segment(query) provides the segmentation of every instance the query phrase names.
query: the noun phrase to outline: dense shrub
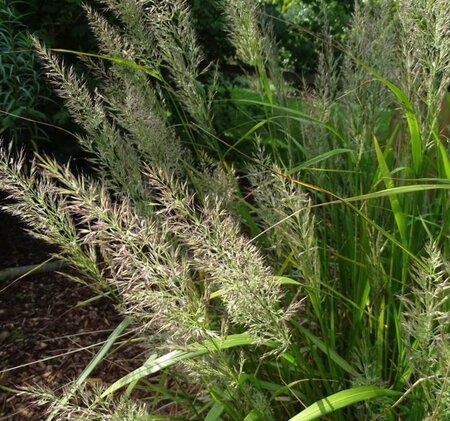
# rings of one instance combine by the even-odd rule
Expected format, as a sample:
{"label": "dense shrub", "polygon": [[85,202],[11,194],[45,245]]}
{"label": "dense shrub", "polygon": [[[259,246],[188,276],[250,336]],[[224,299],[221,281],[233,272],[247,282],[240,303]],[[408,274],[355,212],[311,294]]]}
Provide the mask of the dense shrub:
{"label": "dense shrub", "polygon": [[25,27],[20,21],[20,17],[15,9],[0,1],[0,49],[1,53],[0,72],[0,135],[12,139],[17,142],[31,142],[36,148],[36,142],[46,138],[45,132],[31,120],[48,121],[46,115],[42,113],[41,108],[45,101],[44,97],[47,93],[36,54],[33,50],[31,38]]}
{"label": "dense shrub", "polygon": [[[280,54],[287,68],[291,69],[301,74],[308,74],[315,73],[318,65],[318,53],[322,48],[323,43],[322,38],[325,34],[332,37],[335,42],[343,43],[345,40],[347,27],[350,19],[354,4],[354,0],[334,0],[330,1],[316,0],[291,0],[287,1],[275,1],[276,7],[268,12],[276,16],[279,25],[275,25],[275,31],[280,47]],[[281,9],[281,14],[276,12]]]}
{"label": "dense shrub", "polygon": [[[62,8],[61,3],[43,2],[35,1],[25,2],[5,1],[0,3],[0,39],[2,55],[0,66],[0,133],[3,139],[12,140],[19,144],[24,144],[35,150],[49,150],[65,159],[70,155],[76,156],[80,153],[72,133],[80,129],[73,123],[67,111],[46,78],[33,46],[32,39],[33,33],[47,42],[50,47],[57,47],[89,49],[95,48],[94,38],[90,32],[79,1],[69,2],[69,8]],[[60,12],[65,9],[66,14]]]}
{"label": "dense shrub", "polygon": [[81,0],[62,0],[58,1],[50,0],[28,0],[25,2],[17,2],[16,6],[22,15],[21,20],[26,27],[46,43],[49,47],[56,48],[63,48],[75,50],[90,51],[96,48],[95,40],[89,28],[82,6],[84,2]]}

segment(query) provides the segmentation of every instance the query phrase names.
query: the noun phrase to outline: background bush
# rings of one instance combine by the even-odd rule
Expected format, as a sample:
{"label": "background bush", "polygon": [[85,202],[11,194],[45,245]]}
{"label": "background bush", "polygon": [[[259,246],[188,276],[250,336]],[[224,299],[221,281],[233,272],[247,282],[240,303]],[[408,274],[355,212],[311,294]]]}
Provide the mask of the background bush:
{"label": "background bush", "polygon": [[76,157],[80,152],[71,132],[75,132],[80,129],[71,119],[61,100],[56,94],[46,78],[40,61],[35,53],[31,38],[32,34],[45,41],[49,47],[91,51],[96,48],[94,39],[90,31],[81,6],[83,2],[76,0],[67,0],[60,2],[33,0],[22,2],[3,0],[0,3],[1,60],[0,67],[1,76],[0,109],[18,116],[0,114],[1,134],[4,139],[13,139],[20,144],[26,144],[37,150],[50,150],[57,155],[63,157],[72,156]]}
{"label": "background bush", "polygon": [[45,130],[31,120],[43,121],[48,122],[47,116],[42,108],[48,99],[46,95],[48,94],[38,58],[33,50],[32,41],[26,27],[21,21],[17,11],[2,1],[0,5],[0,109],[0,135],[18,142],[26,142],[35,148],[40,141],[47,139]]}

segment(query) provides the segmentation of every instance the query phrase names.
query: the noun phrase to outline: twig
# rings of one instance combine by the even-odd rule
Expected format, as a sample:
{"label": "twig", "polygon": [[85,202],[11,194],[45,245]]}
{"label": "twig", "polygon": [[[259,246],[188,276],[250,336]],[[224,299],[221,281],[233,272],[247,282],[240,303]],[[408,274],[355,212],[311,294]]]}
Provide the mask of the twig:
{"label": "twig", "polygon": [[60,261],[53,261],[49,262],[46,262],[34,265],[28,265],[16,267],[7,268],[0,271],[0,282],[4,281],[8,281],[15,278],[22,277],[27,275],[48,272],[57,271],[67,266],[67,263]]}

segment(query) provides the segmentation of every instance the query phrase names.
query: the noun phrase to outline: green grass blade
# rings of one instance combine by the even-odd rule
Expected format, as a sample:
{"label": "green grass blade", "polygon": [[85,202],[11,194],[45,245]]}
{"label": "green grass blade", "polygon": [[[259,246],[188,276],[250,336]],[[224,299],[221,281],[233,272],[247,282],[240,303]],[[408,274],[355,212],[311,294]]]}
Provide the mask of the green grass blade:
{"label": "green grass blade", "polygon": [[162,82],[165,81],[159,73],[144,66],[138,64],[131,60],[121,58],[107,55],[83,52],[65,49],[51,49],[51,51],[64,53],[68,53],[73,54],[79,56],[93,57],[98,58],[119,64],[132,68],[132,69],[142,71],[152,77]]}
{"label": "green grass blade", "polygon": [[[179,350],[170,352],[133,371],[112,384],[101,396],[104,397],[135,381],[174,365],[182,361],[197,358],[206,354],[236,347],[260,344],[260,340],[255,338],[248,334],[236,334],[231,335],[226,338],[213,339],[209,339],[202,342],[189,345],[190,350]],[[270,340],[263,344],[269,346],[275,346]]]}
{"label": "green grass blade", "polygon": [[324,353],[324,354],[328,355],[331,360],[345,371],[355,377],[358,374],[355,368],[351,366],[348,362],[333,350],[329,348],[326,343],[310,332],[309,330],[298,324],[296,324],[296,328]]}
{"label": "green grass blade", "polygon": [[[131,318],[125,318],[116,328],[111,334],[98,352],[88,365],[83,371],[77,379],[74,384],[69,390],[61,399],[59,402],[61,406],[65,405],[77,390],[81,387],[88,377],[97,366],[104,358],[107,353],[116,341],[117,339],[130,324],[131,322]],[[50,415],[47,419],[48,421],[53,419],[54,414],[50,414]]]}
{"label": "green grass blade", "polygon": [[342,135],[331,125],[300,111],[290,108],[264,102],[255,100],[247,99],[234,99],[235,102],[272,108],[273,110],[278,111],[285,113],[285,115],[272,117],[272,118],[280,118],[284,119],[288,117],[297,121],[314,124],[324,128],[331,133],[344,145],[345,141]]}
{"label": "green grass blade", "polygon": [[339,149],[334,149],[326,152],[308,160],[298,165],[286,172],[287,174],[291,175],[310,167],[316,164],[338,155],[345,154],[347,153],[353,155],[355,150],[349,149],[345,149],[337,148]]}
{"label": "green grass blade", "polygon": [[131,323],[131,318],[125,318],[114,330],[108,338],[107,340],[99,351],[80,375],[75,383],[74,387],[78,388],[81,386],[90,374],[103,359],[117,339]]}
{"label": "green grass blade", "polygon": [[111,294],[111,290],[107,292],[101,293],[82,301],[77,302],[76,306],[74,307],[83,307],[91,304],[96,301],[104,298],[108,298]]}
{"label": "green grass blade", "polygon": [[240,143],[241,143],[249,137],[259,129],[265,125],[270,121],[274,119],[273,116],[272,118],[264,119],[260,121],[249,129],[244,135],[243,135],[224,153],[222,158],[224,158],[233,150],[237,148]]}
{"label": "green grass blade", "polygon": [[242,421],[257,421],[261,419],[263,419],[263,415],[260,410],[254,409],[244,418],[244,420]]}
{"label": "green grass blade", "polygon": [[348,203],[379,198],[383,197],[387,197],[395,195],[412,193],[424,191],[439,190],[450,190],[450,183],[446,182],[447,183],[431,184],[420,184],[410,185],[395,187],[378,191],[350,197],[340,199],[324,203],[323,205],[328,205],[340,203],[344,202]]}
{"label": "green grass blade", "polygon": [[[137,385],[138,384],[138,380],[135,381],[130,383],[127,388],[125,392],[125,395],[128,399],[131,395],[131,394]],[[157,358],[157,354],[153,354],[149,356],[142,366],[145,366],[149,364],[149,363],[153,361]]]}
{"label": "green grass blade", "polygon": [[224,410],[224,406],[219,402],[216,402],[210,410],[206,416],[204,421],[215,421],[219,420]]}
{"label": "green grass blade", "polygon": [[272,278],[278,282],[281,284],[279,285],[286,285],[301,286],[303,285],[299,282],[292,279],[288,277],[282,276],[273,276]]}
{"label": "green grass blade", "polygon": [[364,68],[391,91],[402,106],[407,122],[409,132],[411,141],[411,150],[414,173],[419,176],[421,173],[423,161],[423,147],[418,117],[413,105],[407,96],[400,88],[390,81],[385,78],[379,73],[369,66],[364,62],[353,55],[349,54],[354,61]]}
{"label": "green grass blade", "polygon": [[[414,260],[419,265],[423,267],[423,261],[420,259],[390,233],[358,209],[352,202],[363,200],[374,199],[380,197],[385,197],[394,194],[402,194],[420,191],[438,190],[441,189],[450,190],[450,183],[446,180],[440,180],[447,182],[442,184],[432,184],[414,185],[395,187],[394,188],[351,197],[343,198],[327,190],[288,176],[283,174],[290,181],[311,190],[324,193],[335,198],[335,200],[311,206],[314,207],[319,206],[325,206],[337,204],[344,204],[349,207],[391,242],[396,245]],[[251,241],[253,241],[259,236],[261,236],[274,226],[265,230]],[[283,219],[277,223],[282,223],[286,219]],[[288,216],[292,217],[295,213]]]}
{"label": "green grass blade", "polygon": [[0,384],[0,391],[8,393],[17,394],[19,394],[23,392],[22,390],[19,390],[8,387]]}
{"label": "green grass blade", "polygon": [[[281,386],[276,389],[272,393],[271,399],[273,400],[277,398],[277,397],[286,393],[287,392],[295,397],[301,396],[301,392],[300,392],[293,387],[301,384],[309,380],[303,379],[295,381],[294,381],[286,385]],[[305,397],[302,396],[303,400]]]}
{"label": "green grass blade", "polygon": [[314,420],[340,409],[341,409],[359,402],[387,396],[390,397],[396,397],[402,394],[400,392],[379,388],[375,386],[360,386],[338,392],[326,398],[320,400],[311,405],[288,421],[307,421]]}
{"label": "green grass blade", "polygon": [[[407,226],[405,216],[401,208],[400,202],[397,195],[388,195],[389,199],[396,223],[399,230],[400,236],[405,245],[407,243],[406,238],[407,234],[406,232]],[[374,141],[375,149],[380,171],[384,181],[385,185],[388,190],[395,188],[394,182],[390,175],[390,171],[376,136],[374,136]]]}
{"label": "green grass blade", "polygon": [[450,162],[446,149],[441,140],[437,137],[438,146],[439,150],[439,153],[441,160],[442,165],[444,172],[446,178],[450,179]]}

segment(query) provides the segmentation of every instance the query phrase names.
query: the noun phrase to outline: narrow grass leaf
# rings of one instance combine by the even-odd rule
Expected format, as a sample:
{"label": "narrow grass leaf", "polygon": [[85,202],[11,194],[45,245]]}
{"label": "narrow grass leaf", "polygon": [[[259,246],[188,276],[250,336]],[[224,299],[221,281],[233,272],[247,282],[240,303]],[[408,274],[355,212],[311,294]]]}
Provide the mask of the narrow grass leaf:
{"label": "narrow grass leaf", "polygon": [[223,155],[223,158],[231,151],[235,149],[241,143],[248,138],[260,128],[267,124],[267,123],[274,118],[270,119],[264,119],[260,121],[252,127],[234,143]]}
{"label": "narrow grass leaf", "polygon": [[362,386],[344,390],[320,400],[311,405],[288,421],[307,421],[314,420],[338,410],[359,402],[387,396],[390,397],[397,397],[402,393],[391,390],[379,388],[375,386]]}
{"label": "narrow grass leaf", "polygon": [[[385,229],[362,212],[351,202],[361,200],[387,196],[391,194],[400,192],[403,193],[423,190],[442,189],[450,189],[450,184],[444,185],[445,184],[432,185],[428,184],[419,186],[416,185],[397,187],[393,189],[385,190],[348,198],[343,198],[327,190],[285,175],[287,179],[294,183],[315,191],[321,192],[335,198],[336,200],[331,201],[312,206],[312,207],[321,206],[325,206],[335,204],[344,204],[351,208],[356,213],[378,231],[391,242],[396,245],[414,260],[419,266],[423,266],[423,262],[413,253]],[[275,226],[274,224],[252,239],[252,241],[262,235]],[[278,222],[278,224],[284,222],[285,218]],[[294,213],[288,216],[291,217],[297,213]]]}
{"label": "narrow grass leaf", "polygon": [[[110,335],[107,340],[95,356],[88,365],[83,371],[77,379],[74,384],[66,394],[62,398],[59,402],[60,406],[64,406],[74,394],[83,384],[92,372],[103,360],[105,356],[117,339],[129,325],[131,322],[131,318],[125,318],[116,328]],[[54,414],[50,414],[50,415],[47,419],[48,421],[53,420]]]}
{"label": "narrow grass leaf", "polygon": [[[328,205],[340,203],[345,202],[354,202],[358,201],[374,199],[384,197],[388,197],[393,195],[413,193],[422,191],[441,190],[450,190],[450,184],[449,182],[437,184],[436,183],[430,184],[420,184],[401,186],[392,188],[350,197],[340,199],[324,203],[323,205]],[[446,179],[441,181],[447,181]]]}
{"label": "narrow grass leaf", "polygon": [[76,306],[74,307],[83,307],[89,305],[94,302],[101,299],[108,297],[111,295],[111,291],[107,291],[109,292],[101,293],[89,298],[89,299],[77,302]]}
{"label": "narrow grass leaf", "polygon": [[223,405],[219,402],[215,402],[215,403],[208,413],[205,418],[205,421],[215,421],[219,420],[221,415],[225,409]]}
{"label": "narrow grass leaf", "polygon": [[[197,358],[206,354],[236,347],[260,344],[262,343],[257,339],[248,334],[234,334],[226,338],[213,339],[209,339],[202,342],[189,345],[190,350],[178,350],[170,352],[135,370],[120,379],[111,385],[101,396],[104,397],[109,395],[133,382],[172,366],[182,361]],[[264,345],[271,347],[275,345],[270,341],[265,341]]]}
{"label": "narrow grass leaf", "polygon": [[309,330],[298,324],[296,324],[296,328],[312,342],[319,349],[324,353],[329,356],[329,357],[334,363],[340,367],[345,371],[355,377],[358,373],[356,369],[343,358],[333,350],[329,348],[325,342],[324,342],[312,333]]}
{"label": "narrow grass leaf", "polygon": [[[131,394],[138,383],[138,380],[135,381],[130,383],[127,388],[125,392],[125,395],[128,399],[131,395]],[[146,366],[157,358],[157,354],[152,354],[145,362],[142,366]]]}
{"label": "narrow grass leaf", "polygon": [[244,420],[242,421],[256,421],[262,419],[263,415],[260,410],[254,409],[244,418]]}
{"label": "narrow grass leaf", "polygon": [[283,276],[273,276],[272,278],[277,281],[282,285],[290,285],[297,286],[301,286],[303,285],[299,282],[287,277]]}
{"label": "narrow grass leaf", "polygon": [[437,136],[438,147],[443,169],[444,171],[445,177],[450,180],[450,161],[448,157],[447,151],[441,140]]}
{"label": "narrow grass leaf", "polygon": [[354,155],[354,150],[350,149],[337,148],[339,149],[334,149],[326,152],[308,160],[302,163],[287,171],[287,174],[291,175],[308,168],[316,164],[331,158],[338,155],[345,154],[349,154]]}
{"label": "narrow grass leaf", "polygon": [[411,149],[414,173],[418,176],[421,172],[423,159],[423,146],[420,131],[420,127],[418,118],[412,103],[404,92],[395,84],[385,78],[379,73],[364,62],[353,55],[349,54],[354,61],[364,68],[391,91],[402,106],[407,121],[411,144]]}
{"label": "narrow grass leaf", "polygon": [[63,49],[51,49],[51,51],[64,53],[68,53],[73,54],[79,56],[93,57],[109,61],[129,67],[132,69],[142,71],[152,77],[162,82],[165,81],[159,73],[144,66],[138,64],[131,60],[121,58],[107,55],[91,53],[82,52],[73,50]]}
{"label": "narrow grass leaf", "polygon": [[[394,216],[402,241],[406,244],[406,221],[405,216],[401,208],[400,202],[397,195],[388,195],[389,199]],[[385,185],[388,190],[395,188],[394,181],[392,180],[388,166],[376,136],[374,136],[374,141],[375,149],[380,171],[384,181]]]}
{"label": "narrow grass leaf", "polygon": [[344,145],[345,141],[342,135],[331,125],[300,111],[296,110],[290,108],[264,102],[255,100],[247,99],[237,99],[233,101],[252,105],[256,105],[264,107],[269,107],[275,110],[286,114],[285,115],[272,117],[275,118],[290,118],[302,122],[311,123],[322,127],[326,129],[331,133]]}

